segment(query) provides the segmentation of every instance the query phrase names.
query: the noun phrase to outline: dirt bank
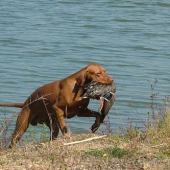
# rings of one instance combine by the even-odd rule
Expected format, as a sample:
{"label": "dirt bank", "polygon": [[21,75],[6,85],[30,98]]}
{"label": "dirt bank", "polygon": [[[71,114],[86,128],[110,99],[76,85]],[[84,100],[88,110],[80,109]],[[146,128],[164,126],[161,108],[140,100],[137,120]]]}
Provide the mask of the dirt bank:
{"label": "dirt bank", "polygon": [[[143,169],[146,170],[159,170],[170,169],[170,159],[166,156],[161,155],[161,147],[170,147],[165,144],[152,146],[145,143],[132,141],[123,141],[113,136],[100,136],[96,134],[84,134],[82,135],[71,136],[70,138],[59,138],[52,142],[47,142],[38,144],[30,143],[26,145],[11,149],[5,149],[1,150],[0,155],[0,169],[5,170],[9,169],[12,170],[49,170],[68,169],[72,170],[76,169],[89,170],[93,169],[100,170],[98,169],[104,170],[108,169],[113,170],[126,170],[124,169],[133,170]],[[119,150],[119,155],[114,154]],[[112,148],[114,151],[110,155]]]}

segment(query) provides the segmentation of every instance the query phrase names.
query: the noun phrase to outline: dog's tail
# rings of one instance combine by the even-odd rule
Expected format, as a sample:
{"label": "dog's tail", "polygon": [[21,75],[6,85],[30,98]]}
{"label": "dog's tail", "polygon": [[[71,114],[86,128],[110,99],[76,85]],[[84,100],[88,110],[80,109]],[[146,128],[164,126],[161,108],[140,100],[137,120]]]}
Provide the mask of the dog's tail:
{"label": "dog's tail", "polygon": [[24,107],[24,103],[0,103],[0,106],[9,107],[16,107],[23,108]]}

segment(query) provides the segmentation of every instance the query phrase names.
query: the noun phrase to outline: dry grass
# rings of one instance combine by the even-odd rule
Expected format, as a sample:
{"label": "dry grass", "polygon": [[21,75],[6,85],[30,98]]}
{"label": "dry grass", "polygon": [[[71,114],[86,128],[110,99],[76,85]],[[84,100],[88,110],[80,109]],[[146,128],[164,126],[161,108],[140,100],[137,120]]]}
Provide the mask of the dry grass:
{"label": "dry grass", "polygon": [[[102,136],[95,134],[84,134],[82,135],[77,135],[66,138],[62,137],[52,142],[48,142],[36,144],[34,143],[30,143],[21,147],[17,147],[12,149],[5,149],[1,150],[0,155],[0,169],[21,170],[19,169],[25,170],[29,169],[32,170],[41,169],[45,170],[70,169],[90,169],[115,169],[119,170],[124,169],[130,169],[159,170],[170,169],[170,151],[170,145],[168,136],[164,136],[164,138],[160,138],[157,136],[149,135],[147,139],[143,140],[139,138],[135,138],[131,139],[126,136],[122,136],[106,135]],[[155,138],[157,138],[157,145],[153,145]],[[74,142],[76,141],[82,141],[80,142]]]}
{"label": "dry grass", "polygon": [[[85,139],[93,137],[98,135],[90,134],[84,134],[86,135],[73,136],[69,139],[60,138],[55,141],[51,142],[41,143],[37,145],[35,144],[29,144],[23,147],[12,149],[2,150],[0,157],[0,169],[45,169],[106,169],[163,169],[167,169],[168,165],[170,168],[170,162],[168,157],[158,157],[161,148],[168,146],[164,145],[156,146],[151,146],[144,143],[139,142],[134,145],[133,142],[123,142],[118,139],[114,139],[114,136],[110,137],[109,136],[96,140],[92,140],[87,142],[64,146],[64,144],[72,141]],[[108,156],[108,151],[103,152],[103,154],[99,156],[96,155],[90,156],[89,151],[96,149],[96,154],[102,150],[106,148],[119,148],[129,153],[122,158],[118,158],[114,156]]]}
{"label": "dry grass", "polygon": [[128,129],[127,133],[122,136],[118,134],[117,135],[111,134],[101,136],[97,134],[92,134],[72,135],[69,137],[61,137],[56,140],[51,142],[47,141],[39,144],[35,143],[22,144],[22,146],[18,146],[15,148],[9,149],[11,148],[1,147],[0,156],[0,169],[7,170],[7,169],[14,170],[12,169],[21,170],[19,169],[26,170],[44,170],[71,169],[71,170],[78,169],[76,170],[84,169],[82,170],[91,169],[102,169],[100,170],[109,169],[123,170],[125,169],[129,170],[133,169],[154,170],[164,170],[170,169],[170,110],[167,106],[164,110],[165,116],[158,122],[158,126],[147,126],[146,131],[142,131],[137,128]]}

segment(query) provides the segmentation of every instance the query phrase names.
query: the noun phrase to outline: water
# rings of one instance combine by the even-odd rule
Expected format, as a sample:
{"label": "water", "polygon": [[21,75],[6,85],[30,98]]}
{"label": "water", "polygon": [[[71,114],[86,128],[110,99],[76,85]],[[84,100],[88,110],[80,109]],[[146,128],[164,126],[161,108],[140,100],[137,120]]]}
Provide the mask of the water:
{"label": "water", "polygon": [[[66,77],[84,67],[91,62],[96,62],[102,65],[115,80],[117,88],[117,96],[116,101],[109,114],[112,128],[115,132],[118,127],[126,126],[129,118],[133,118],[134,123],[142,127],[141,119],[145,120],[147,111],[149,110],[150,99],[150,95],[154,92],[159,92],[158,98],[154,102],[160,106],[165,95],[170,95],[170,81],[169,77],[170,67],[170,11],[170,4],[169,0],[164,0],[160,2],[156,0],[148,1],[136,1],[132,0],[126,1],[111,0],[89,1],[64,0],[36,1],[33,0],[29,2],[18,0],[14,1],[10,0],[0,2],[0,99],[0,103],[23,102],[35,89],[44,84],[59,79]],[[69,120],[65,120],[73,133],[82,133],[88,131],[94,119],[80,118],[75,117]],[[1,116],[1,122],[5,119],[4,112],[7,118],[20,110],[16,108],[0,108]],[[155,77],[159,80],[153,92],[151,90],[148,81],[154,82]],[[90,108],[97,110],[99,106],[99,101],[91,101]],[[13,120],[8,130],[9,136],[13,130],[16,120]],[[41,128],[37,128],[39,132]]]}

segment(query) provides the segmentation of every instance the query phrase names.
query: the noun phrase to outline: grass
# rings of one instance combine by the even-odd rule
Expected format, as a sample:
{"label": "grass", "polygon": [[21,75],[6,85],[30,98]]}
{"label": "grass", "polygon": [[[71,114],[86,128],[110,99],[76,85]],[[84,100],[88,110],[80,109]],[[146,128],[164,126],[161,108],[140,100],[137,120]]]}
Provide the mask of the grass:
{"label": "grass", "polygon": [[111,158],[113,157],[122,158],[126,156],[129,156],[129,152],[127,150],[116,147],[107,147],[109,148],[101,149],[102,150],[94,149],[90,150],[85,152],[85,155],[88,155],[96,157],[102,157],[100,158],[104,157]]}
{"label": "grass", "polygon": [[36,143],[41,142],[45,142],[49,140],[49,129],[45,124],[42,124],[38,125],[41,130],[41,132],[39,136],[35,128],[35,126],[30,125],[29,128],[29,136],[27,137],[28,139],[24,142],[28,141],[32,141]]}
{"label": "grass", "polygon": [[[152,169],[156,170],[161,169],[166,169],[170,168],[170,137],[169,132],[170,116],[170,112],[168,108],[166,108],[165,116],[163,118],[159,123],[155,132],[155,127],[148,126],[145,131],[141,130],[138,128],[131,126],[126,133],[122,135],[113,133],[107,134],[104,138],[87,142],[77,144],[73,145],[64,146],[63,143],[68,143],[73,141],[77,141],[89,138],[95,136],[95,134],[81,135],[72,136],[68,139],[63,138],[59,138],[52,142],[46,140],[46,127],[43,125],[44,130],[42,130],[41,143],[37,144],[35,143],[31,144],[31,143],[26,144],[22,147],[11,149],[4,148],[0,153],[0,169],[68,169],[112,169]],[[37,139],[37,135],[34,130],[30,132],[33,138],[33,139]]]}
{"label": "grass", "polygon": [[[111,134],[109,135],[109,139],[114,141],[114,147],[106,147],[103,149],[95,149],[89,150],[85,152],[85,155],[103,158],[105,157],[109,158],[113,158],[116,157],[120,159],[121,158],[135,156],[135,154],[137,154],[139,147],[139,145],[144,145],[148,146],[148,145],[152,148],[156,149],[152,156],[156,158],[170,158],[170,111],[169,107],[164,107],[164,115],[160,121],[156,122],[159,126],[152,126],[155,123],[153,119],[152,125],[150,120],[148,127],[147,125],[145,131],[140,129],[141,128],[130,126],[130,128],[125,129],[127,130],[125,134],[121,135],[115,135]],[[122,145],[125,144],[129,146],[125,148],[120,148],[121,144]],[[146,151],[150,152],[149,149]]]}

